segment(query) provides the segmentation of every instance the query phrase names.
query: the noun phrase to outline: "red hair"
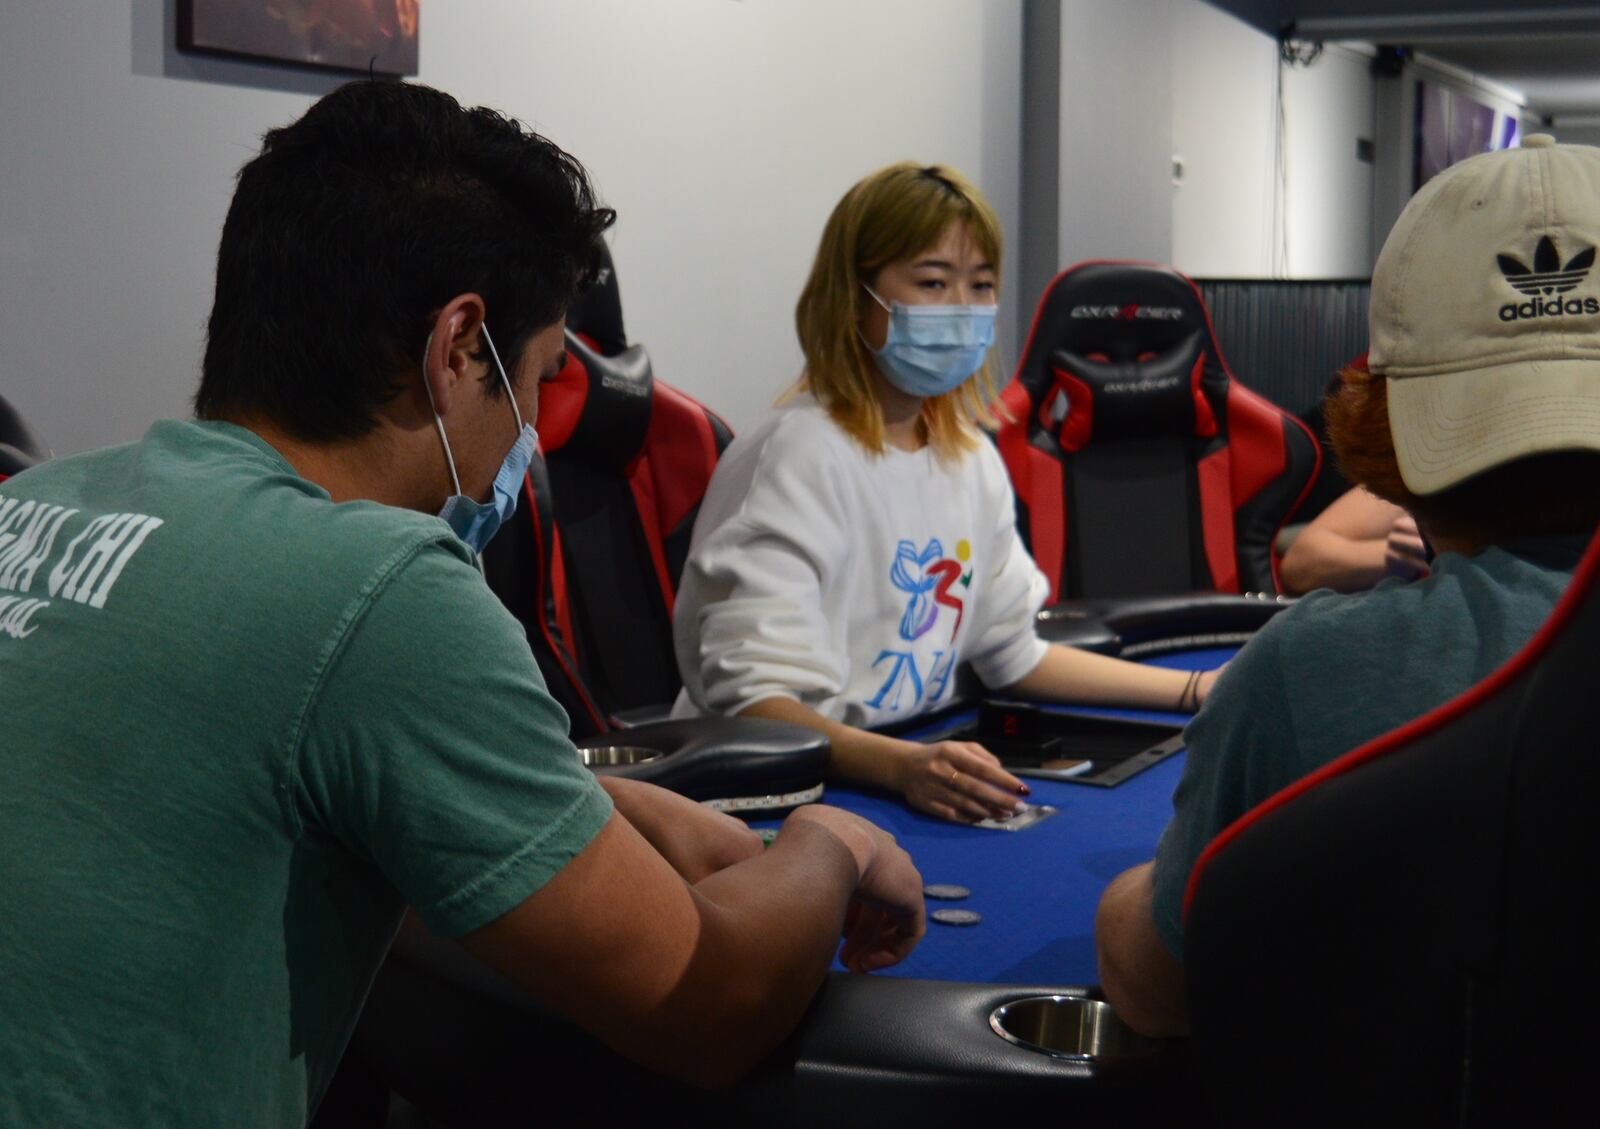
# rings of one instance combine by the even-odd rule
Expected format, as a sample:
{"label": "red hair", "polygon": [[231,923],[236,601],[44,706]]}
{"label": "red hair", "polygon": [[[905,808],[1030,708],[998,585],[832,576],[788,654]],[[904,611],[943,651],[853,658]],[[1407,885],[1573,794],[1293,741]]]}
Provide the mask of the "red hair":
{"label": "red hair", "polygon": [[1387,400],[1387,378],[1370,372],[1363,357],[1342,372],[1339,385],[1323,402],[1329,442],[1342,474],[1354,484],[1408,511],[1430,537],[1449,539],[1474,549],[1526,537],[1592,532],[1600,522],[1600,452],[1570,451],[1530,456],[1500,465],[1433,495],[1416,495],[1404,483],[1393,444]]}

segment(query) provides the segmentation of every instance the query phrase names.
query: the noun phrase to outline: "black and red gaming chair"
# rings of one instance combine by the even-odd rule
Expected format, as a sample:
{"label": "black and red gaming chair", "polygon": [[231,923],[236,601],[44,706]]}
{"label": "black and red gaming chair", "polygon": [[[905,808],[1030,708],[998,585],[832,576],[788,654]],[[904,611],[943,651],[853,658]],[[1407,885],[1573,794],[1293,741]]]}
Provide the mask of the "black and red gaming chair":
{"label": "black and red gaming chair", "polygon": [[606,730],[614,713],[654,706],[669,707],[680,687],[670,629],[674,600],[698,509],[718,458],[732,434],[719,418],[682,392],[654,380],[648,356],[637,346],[607,358],[569,331],[567,367],[541,389],[539,426],[541,457],[529,471],[524,508],[484,555],[490,585],[524,624],[551,688],[573,718],[575,736]]}
{"label": "black and red gaming chair", "polygon": [[1299,420],[1240,385],[1226,366],[1200,292],[1189,279],[1169,267],[1145,263],[1089,262],[1065,270],[1046,288],[1015,376],[1001,395],[1007,416],[996,438],[1016,492],[1019,530],[1052,586],[1052,600],[1174,594],[1187,591],[1277,592],[1272,541],[1315,477],[1322,457],[1315,439]]}
{"label": "black and red gaming chair", "polygon": [[539,418],[540,449],[525,483],[524,505],[491,544],[483,560],[490,586],[525,627],[548,686],[572,719],[574,738],[609,731],[617,714],[643,710],[664,716],[681,687],[670,629],[675,596],[701,500],[732,432],[719,417],[679,390],[655,380],[643,346],[624,347],[620,303],[608,260],[603,286],[587,294],[569,317],[567,366],[541,388]]}
{"label": "black and red gaming chair", "polygon": [[23,421],[12,405],[0,395],[0,482],[48,458],[46,449]]}
{"label": "black and red gaming chair", "polygon": [[1341,1125],[1367,1121],[1410,1126],[1594,1124],[1593,1030],[1600,999],[1593,967],[1595,922],[1600,919],[1600,824],[1594,813],[1600,757],[1592,713],[1600,688],[1600,542],[1596,536],[1555,612],[1530,643],[1489,679],[1418,720],[1363,746],[1255,808],[1210,844],[1192,874],[1186,898],[1186,963],[1194,1049],[1223,1123],[1231,1125]]}

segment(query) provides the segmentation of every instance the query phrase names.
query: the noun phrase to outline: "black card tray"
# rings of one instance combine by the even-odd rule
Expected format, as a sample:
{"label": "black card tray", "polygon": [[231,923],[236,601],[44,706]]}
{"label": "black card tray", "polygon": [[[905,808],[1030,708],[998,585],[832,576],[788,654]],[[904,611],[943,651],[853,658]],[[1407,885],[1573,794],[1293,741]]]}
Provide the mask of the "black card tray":
{"label": "black card tray", "polygon": [[[1182,724],[1107,717],[1013,700],[985,699],[980,705],[976,724],[969,717],[953,721],[948,728],[917,734],[924,743],[948,740],[972,741],[985,746],[1015,775],[1038,777],[1109,788],[1183,749]],[[1045,767],[1048,762],[1083,758],[1093,762],[1089,771],[1066,776]]]}

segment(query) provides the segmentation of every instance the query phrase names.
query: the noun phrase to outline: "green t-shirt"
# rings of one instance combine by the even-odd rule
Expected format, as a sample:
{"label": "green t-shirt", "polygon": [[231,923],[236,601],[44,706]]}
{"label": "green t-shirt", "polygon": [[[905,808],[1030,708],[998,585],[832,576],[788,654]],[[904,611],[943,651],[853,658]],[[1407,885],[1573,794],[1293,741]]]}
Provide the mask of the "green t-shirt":
{"label": "green t-shirt", "polygon": [[1568,584],[1588,538],[1535,539],[1466,556],[1441,553],[1426,579],[1410,582],[1387,580],[1368,592],[1343,596],[1324,589],[1309,594],[1271,620],[1229,664],[1203,708],[1186,729],[1187,761],[1173,800],[1175,812],[1158,845],[1155,863],[1153,916],[1158,934],[1170,952],[1182,959],[1182,904],[1189,874],[1207,844],[1235,820],[1282,789],[1379,735],[1412,721],[1483,680],[1521,648],[1548,617]]}
{"label": "green t-shirt", "polygon": [[611,813],[609,798],[579,763],[518,625],[500,606],[447,526],[430,516],[361,501],[336,505],[251,432],[227,424],[159,422],[140,443],[48,463],[0,485],[0,1125],[301,1126],[323,1091],[406,903],[435,931],[455,937],[489,923],[529,896],[587,845]]}

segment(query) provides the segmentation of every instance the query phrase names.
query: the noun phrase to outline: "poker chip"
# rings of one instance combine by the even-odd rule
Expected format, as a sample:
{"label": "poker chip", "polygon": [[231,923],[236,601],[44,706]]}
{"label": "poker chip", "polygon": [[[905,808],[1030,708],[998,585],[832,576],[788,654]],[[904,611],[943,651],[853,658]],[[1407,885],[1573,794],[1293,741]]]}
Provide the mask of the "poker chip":
{"label": "poker chip", "polygon": [[978,924],[982,920],[981,915],[974,911],[961,909],[942,909],[931,912],[930,919],[941,924],[956,926],[969,926]]}
{"label": "poker chip", "polygon": [[924,893],[926,897],[941,900],[957,900],[964,899],[970,896],[971,891],[966,887],[954,884],[930,884],[925,886]]}

